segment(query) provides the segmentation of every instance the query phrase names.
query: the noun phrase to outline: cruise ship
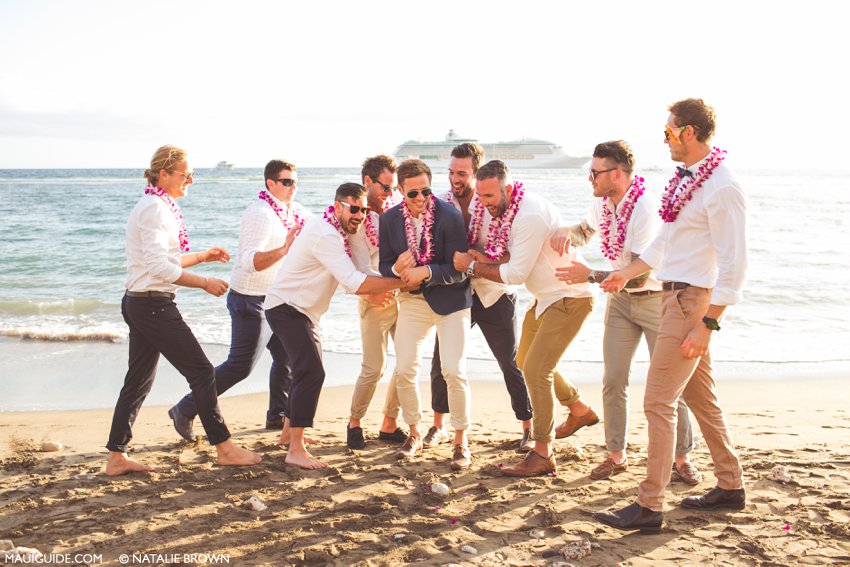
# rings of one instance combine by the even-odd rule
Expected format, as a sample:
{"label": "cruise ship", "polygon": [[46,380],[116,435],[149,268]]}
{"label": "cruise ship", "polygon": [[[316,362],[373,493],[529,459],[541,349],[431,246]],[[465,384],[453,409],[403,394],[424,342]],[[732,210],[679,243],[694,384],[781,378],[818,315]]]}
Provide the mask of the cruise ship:
{"label": "cruise ship", "polygon": [[467,142],[475,142],[483,147],[486,160],[497,159],[504,161],[510,168],[576,168],[581,167],[590,161],[591,157],[577,157],[567,155],[560,146],[546,140],[524,138],[516,141],[489,143],[480,142],[476,139],[460,137],[451,129],[443,141],[427,142],[412,140],[403,143],[393,152],[397,160],[416,158],[423,160],[431,167],[446,167],[450,160],[451,151],[455,146]]}

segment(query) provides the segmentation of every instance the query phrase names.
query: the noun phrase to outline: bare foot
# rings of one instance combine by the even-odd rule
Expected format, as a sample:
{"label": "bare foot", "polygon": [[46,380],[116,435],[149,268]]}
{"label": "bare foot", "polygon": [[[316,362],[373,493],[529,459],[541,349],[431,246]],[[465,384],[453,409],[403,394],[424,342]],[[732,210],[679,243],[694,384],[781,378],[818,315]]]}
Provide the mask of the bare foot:
{"label": "bare foot", "polygon": [[235,445],[230,439],[216,446],[217,454],[216,461],[218,465],[225,466],[249,466],[257,464],[261,461],[261,455]]}
{"label": "bare foot", "polygon": [[[288,446],[290,443],[290,430],[288,420],[284,423],[284,427],[279,438],[278,445]],[[319,443],[319,439],[311,437],[305,434],[303,437],[303,442],[306,444],[314,444]]]}
{"label": "bare foot", "polygon": [[107,460],[105,471],[106,476],[118,476],[133,472],[144,472],[153,470],[152,466],[142,464],[128,458],[126,453],[110,451]]}
{"label": "bare foot", "polygon": [[304,469],[320,469],[327,468],[328,465],[312,456],[308,451],[304,450],[303,452],[299,452],[289,451],[285,459],[285,463],[294,465]]}

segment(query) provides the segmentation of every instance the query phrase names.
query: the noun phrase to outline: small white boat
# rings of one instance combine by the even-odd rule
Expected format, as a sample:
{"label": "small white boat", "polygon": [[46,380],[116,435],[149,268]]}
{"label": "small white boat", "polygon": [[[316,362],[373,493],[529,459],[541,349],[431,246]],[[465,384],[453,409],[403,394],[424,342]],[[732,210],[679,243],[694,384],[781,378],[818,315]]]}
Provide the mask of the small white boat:
{"label": "small white boat", "polygon": [[232,170],[234,166],[235,165],[226,161],[223,160],[218,162],[215,169],[220,170]]}

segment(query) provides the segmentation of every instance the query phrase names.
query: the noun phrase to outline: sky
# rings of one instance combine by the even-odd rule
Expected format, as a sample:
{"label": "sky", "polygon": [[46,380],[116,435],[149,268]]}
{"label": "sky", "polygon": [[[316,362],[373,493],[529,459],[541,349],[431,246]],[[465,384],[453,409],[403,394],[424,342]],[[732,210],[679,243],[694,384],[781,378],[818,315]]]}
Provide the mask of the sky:
{"label": "sky", "polygon": [[449,130],[487,142],[530,137],[551,140],[573,155],[590,155],[596,143],[614,138],[631,142],[639,165],[670,165],[662,134],[670,103],[689,97],[703,98],[717,109],[718,127],[714,143],[728,150],[738,168],[850,168],[850,160],[839,159],[850,121],[847,117],[847,32],[840,2],[728,1],[701,2],[487,1],[238,2],[202,1],[78,1],[0,0],[0,168],[78,168],[145,167],[156,147],[170,142],[188,150],[193,167],[209,167],[224,159],[242,167],[260,167],[273,158],[283,158],[302,166],[358,166],[366,156],[390,152],[407,139],[441,140]]}

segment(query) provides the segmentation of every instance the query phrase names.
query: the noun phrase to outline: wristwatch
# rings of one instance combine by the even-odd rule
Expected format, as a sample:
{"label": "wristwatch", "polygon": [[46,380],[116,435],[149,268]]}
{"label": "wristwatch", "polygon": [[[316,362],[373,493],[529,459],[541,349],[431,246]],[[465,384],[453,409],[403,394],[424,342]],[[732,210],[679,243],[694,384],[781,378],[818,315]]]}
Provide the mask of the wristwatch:
{"label": "wristwatch", "polygon": [[598,283],[596,279],[596,270],[591,270],[587,278],[587,281],[592,284]]}
{"label": "wristwatch", "polygon": [[705,324],[707,328],[713,331],[719,331],[721,328],[718,323],[717,319],[711,318],[704,316],[702,319],[703,323]]}
{"label": "wristwatch", "polygon": [[475,276],[474,271],[474,266],[476,262],[476,260],[472,260],[468,265],[465,272],[468,277],[471,278]]}

